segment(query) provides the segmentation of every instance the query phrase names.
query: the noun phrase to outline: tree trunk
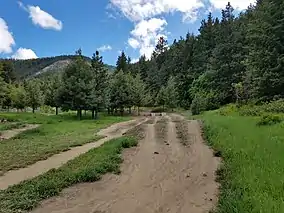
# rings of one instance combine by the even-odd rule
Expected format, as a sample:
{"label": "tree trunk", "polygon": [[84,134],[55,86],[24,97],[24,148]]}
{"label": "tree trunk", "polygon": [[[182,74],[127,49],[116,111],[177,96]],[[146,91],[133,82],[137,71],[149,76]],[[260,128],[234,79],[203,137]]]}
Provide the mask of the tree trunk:
{"label": "tree trunk", "polygon": [[131,108],[130,106],[128,112],[129,110],[129,114],[131,114]]}
{"label": "tree trunk", "polygon": [[108,115],[110,115],[110,108],[106,109],[108,110]]}
{"label": "tree trunk", "polygon": [[56,115],[58,115],[58,107],[56,107]]}
{"label": "tree trunk", "polygon": [[124,108],[121,108],[120,111],[121,116],[123,116],[124,112]]}
{"label": "tree trunk", "polygon": [[97,121],[98,117],[98,108],[96,108],[95,113],[95,118]]}
{"label": "tree trunk", "polygon": [[32,112],[35,113],[35,107],[33,105],[32,109]]}
{"label": "tree trunk", "polygon": [[85,109],[84,113],[85,117],[87,113]]}
{"label": "tree trunk", "polygon": [[92,109],[92,119],[95,119],[95,111],[96,110]]}
{"label": "tree trunk", "polygon": [[78,120],[81,120],[82,115],[82,111],[83,110],[79,109],[77,111],[77,116]]}

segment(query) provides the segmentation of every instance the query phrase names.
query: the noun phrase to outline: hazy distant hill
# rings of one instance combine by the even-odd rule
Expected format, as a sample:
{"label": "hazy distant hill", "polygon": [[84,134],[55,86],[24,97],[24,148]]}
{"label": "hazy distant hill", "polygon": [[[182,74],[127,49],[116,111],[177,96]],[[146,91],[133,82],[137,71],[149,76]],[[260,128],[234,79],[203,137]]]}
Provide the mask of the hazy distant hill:
{"label": "hazy distant hill", "polygon": [[[12,61],[12,62],[14,66],[16,76],[20,79],[38,76],[44,74],[49,74],[53,72],[59,72],[63,70],[69,65],[74,57],[76,56],[72,55],[61,55],[63,56],[50,57],[34,59],[24,60],[4,59],[7,60]],[[115,67],[110,65],[106,65],[106,67],[111,71],[112,71],[116,68]],[[86,60],[90,61],[91,59],[85,56]]]}

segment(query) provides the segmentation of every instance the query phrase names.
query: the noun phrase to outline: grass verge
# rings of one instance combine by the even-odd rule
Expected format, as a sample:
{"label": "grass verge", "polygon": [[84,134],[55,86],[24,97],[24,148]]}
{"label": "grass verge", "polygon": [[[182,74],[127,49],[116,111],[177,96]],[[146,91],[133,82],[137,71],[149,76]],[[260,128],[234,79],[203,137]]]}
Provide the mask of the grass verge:
{"label": "grass verge", "polygon": [[0,192],[0,213],[6,213],[27,212],[36,207],[42,200],[59,194],[63,189],[78,183],[85,182],[91,182],[99,180],[103,174],[111,172],[115,173],[119,173],[120,163],[122,163],[121,153],[124,148],[128,148],[137,145],[138,141],[135,137],[121,137],[121,138],[110,140],[100,147],[92,150],[70,161],[58,169],[53,169],[46,173],[31,180],[25,181],[17,185],[11,187],[6,190]]}
{"label": "grass verge", "polygon": [[229,116],[222,116],[216,112],[207,112],[201,117],[204,122],[204,132],[210,145],[223,157],[223,165],[218,171],[218,180],[221,184],[220,198],[216,213],[238,213],[242,212],[249,213],[258,213],[262,212],[277,213],[284,212],[284,154],[284,138],[283,123],[273,125],[273,126],[257,126],[258,118],[253,117]]}
{"label": "grass verge", "polygon": [[10,121],[24,122],[31,124],[41,124],[38,128],[26,131],[13,138],[6,140],[0,141],[0,171],[4,172],[13,169],[25,167],[38,161],[46,159],[51,156],[60,152],[69,150],[72,147],[79,146],[90,142],[94,142],[102,137],[95,135],[96,132],[114,123],[125,121],[130,119],[129,117],[101,116],[99,120],[91,120],[88,116],[86,120],[78,121],[74,115],[65,114],[57,116],[48,116],[39,114],[23,113],[7,113],[5,114],[0,114],[0,118],[4,118]]}

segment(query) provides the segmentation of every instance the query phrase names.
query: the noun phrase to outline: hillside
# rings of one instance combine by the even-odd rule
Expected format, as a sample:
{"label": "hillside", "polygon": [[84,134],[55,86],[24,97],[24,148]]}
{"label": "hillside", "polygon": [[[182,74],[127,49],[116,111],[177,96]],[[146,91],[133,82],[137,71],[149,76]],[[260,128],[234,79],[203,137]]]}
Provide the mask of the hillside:
{"label": "hillside", "polygon": [[[73,55],[61,55],[63,56],[49,57],[35,59],[25,60],[4,59],[7,61],[11,61],[13,64],[16,76],[20,79],[27,78],[44,74],[61,71],[68,65],[75,56]],[[110,65],[106,65],[106,66],[110,71],[114,71],[114,67]],[[86,60],[90,61],[91,59],[85,56]]]}

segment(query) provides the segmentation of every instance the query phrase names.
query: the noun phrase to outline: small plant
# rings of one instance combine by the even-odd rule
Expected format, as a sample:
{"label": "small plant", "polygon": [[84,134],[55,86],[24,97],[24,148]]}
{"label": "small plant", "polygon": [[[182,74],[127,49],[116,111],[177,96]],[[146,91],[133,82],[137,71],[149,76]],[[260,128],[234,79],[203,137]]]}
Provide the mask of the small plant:
{"label": "small plant", "polygon": [[283,122],[282,121],[282,119],[279,115],[275,115],[267,114],[268,115],[263,115],[260,119],[257,124],[258,126],[269,125],[273,125],[279,123]]}

